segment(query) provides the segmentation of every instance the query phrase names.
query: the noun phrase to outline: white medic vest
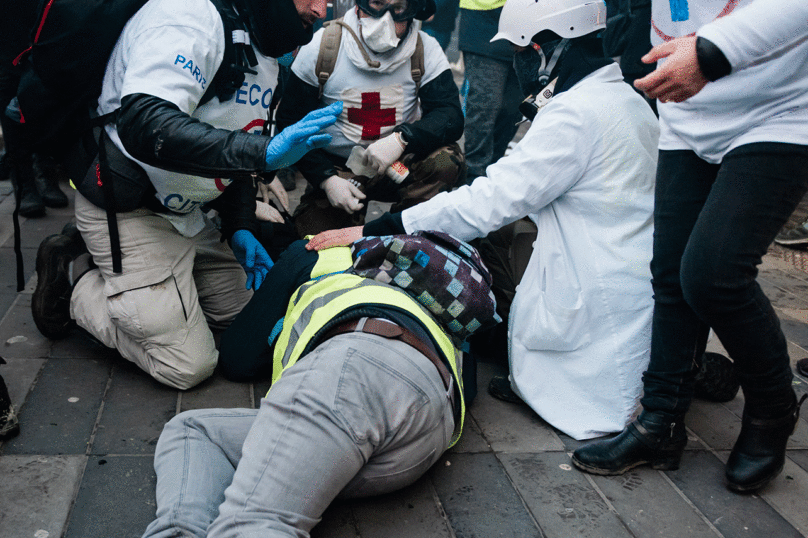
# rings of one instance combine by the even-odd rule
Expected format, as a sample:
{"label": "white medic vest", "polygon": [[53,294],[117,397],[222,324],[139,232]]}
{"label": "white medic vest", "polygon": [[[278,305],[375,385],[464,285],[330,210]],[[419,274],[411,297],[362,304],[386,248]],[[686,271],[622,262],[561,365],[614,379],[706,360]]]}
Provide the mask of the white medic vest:
{"label": "white medic vest", "polygon": [[[355,145],[368,146],[371,142],[390,134],[395,126],[417,120],[421,115],[410,65],[410,58],[415,49],[416,34],[411,30],[395,50],[380,55],[366,49],[371,59],[381,62],[379,68],[370,68],[358,51],[356,41],[343,29],[340,47],[333,72],[324,87],[321,105],[326,106],[336,101],[343,101],[344,108],[335,125],[323,130],[332,135],[333,141],[325,150],[346,159]],[[315,87],[320,86],[314,72],[323,32],[322,28],[314,36],[311,42],[300,49],[292,68],[296,76],[306,83]],[[424,74],[421,81],[421,88],[450,67],[445,55],[436,40],[423,32],[419,32],[424,45]],[[353,9],[344,15],[344,21],[361,37],[358,19]],[[421,25],[413,20],[413,30]]]}
{"label": "white medic vest", "polygon": [[[221,18],[215,7],[207,0],[150,0],[127,24],[109,60],[99,103],[99,115],[119,109],[122,96],[140,93],[152,95],[171,102],[193,117],[221,129],[246,131],[260,134],[266,121],[271,101],[277,86],[279,68],[276,60],[256,53],[258,59],[257,76],[247,73],[243,85],[229,101],[222,103],[217,97],[197,107],[224,56],[224,33]],[[157,191],[157,199],[174,213],[164,215],[183,236],[192,237],[201,231],[206,224],[199,205],[216,199],[230,182],[227,178],[206,178],[162,170],[133,159],[145,169]],[[131,158],[122,145],[114,125],[108,125],[107,131],[116,146]]]}

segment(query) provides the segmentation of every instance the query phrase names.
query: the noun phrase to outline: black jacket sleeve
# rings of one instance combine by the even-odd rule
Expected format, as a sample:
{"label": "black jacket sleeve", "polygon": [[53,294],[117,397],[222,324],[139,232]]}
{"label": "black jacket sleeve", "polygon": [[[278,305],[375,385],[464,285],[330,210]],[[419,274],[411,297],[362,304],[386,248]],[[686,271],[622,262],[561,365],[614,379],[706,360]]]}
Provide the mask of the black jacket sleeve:
{"label": "black jacket sleeve", "polygon": [[366,223],[363,227],[363,236],[379,236],[405,234],[406,232],[403,223],[401,213],[385,213],[380,217],[372,221]]}
{"label": "black jacket sleeve", "polygon": [[731,73],[732,69],[731,65],[722,51],[713,43],[707,39],[699,36],[696,41],[696,47],[697,61],[702,72],[707,80],[712,82]]}
{"label": "black jacket sleeve", "polygon": [[221,219],[221,230],[222,240],[229,240],[236,231],[243,229],[250,231],[255,237],[259,239],[259,222],[255,216],[257,187],[253,181],[234,181],[228,185],[220,196],[206,205],[211,209],[216,209]]}
{"label": "black jacket sleeve", "polygon": [[219,362],[223,375],[229,380],[241,382],[269,376],[272,369],[272,358],[267,340],[278,321],[283,318],[290,298],[297,288],[308,280],[318,258],[317,252],[305,250],[306,240],[301,240],[292,244],[279,258],[267,275],[265,282],[255,293],[250,301],[236,317],[221,338]]}
{"label": "black jacket sleeve", "polygon": [[422,112],[422,118],[410,124],[405,123],[394,128],[394,132],[401,132],[407,143],[406,153],[413,153],[419,159],[423,158],[436,149],[459,140],[463,133],[464,127],[464,121],[458,89],[450,70],[446,70],[430,82],[421,86],[419,96]]}
{"label": "black jacket sleeve", "polygon": [[[283,96],[277,110],[276,118],[278,132],[302,119],[305,115],[321,106],[318,95],[319,89],[304,82],[291,71],[287,81]],[[313,187],[319,188],[320,183],[329,177],[337,173],[332,162],[323,148],[318,148],[307,153],[296,163],[296,167]]]}
{"label": "black jacket sleeve", "polygon": [[206,177],[226,177],[231,178],[264,171],[267,147],[270,141],[269,137],[244,132],[219,129],[193,118],[168,101],[146,94],[134,94],[123,97],[118,113],[116,126],[124,148],[135,158],[149,165],[176,172]]}

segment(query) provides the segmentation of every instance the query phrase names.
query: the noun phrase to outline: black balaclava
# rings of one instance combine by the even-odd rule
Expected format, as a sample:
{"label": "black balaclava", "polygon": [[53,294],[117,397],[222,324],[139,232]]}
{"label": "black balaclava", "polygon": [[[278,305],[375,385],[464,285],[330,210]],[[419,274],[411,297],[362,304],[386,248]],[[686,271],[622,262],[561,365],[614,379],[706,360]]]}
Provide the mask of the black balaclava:
{"label": "black balaclava", "polygon": [[235,0],[234,3],[239,10],[247,15],[250,36],[252,41],[261,54],[276,58],[280,57],[311,41],[313,34],[313,26],[304,26],[293,0]]}
{"label": "black balaclava", "polygon": [[[542,67],[542,59],[540,53],[530,46],[514,54],[514,67],[521,91],[526,96],[538,94],[551,79],[558,78],[554,92],[555,96],[566,90],[591,73],[613,61],[603,55],[601,39],[595,32],[584,36],[569,40],[552,69],[547,80],[542,82],[539,73]],[[540,45],[548,63],[551,59],[557,48],[562,42],[561,38],[553,32],[543,31],[536,35],[532,41]]]}

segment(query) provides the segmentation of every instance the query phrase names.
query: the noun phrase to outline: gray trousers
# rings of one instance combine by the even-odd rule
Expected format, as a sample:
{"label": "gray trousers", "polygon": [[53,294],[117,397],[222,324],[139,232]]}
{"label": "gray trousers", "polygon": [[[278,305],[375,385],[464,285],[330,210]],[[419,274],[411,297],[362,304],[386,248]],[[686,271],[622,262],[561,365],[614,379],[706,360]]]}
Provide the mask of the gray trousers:
{"label": "gray trousers", "polygon": [[518,131],[516,124],[523,117],[517,108],[524,97],[521,93],[512,63],[464,51],[463,54],[466,80],[468,85],[465,107],[464,152],[468,169],[467,180],[469,184],[476,178],[485,174],[485,169],[504,155],[508,145]]}
{"label": "gray trousers", "polygon": [[249,538],[306,537],[334,498],[368,496],[391,492],[414,482],[437,461],[449,444],[455,423],[446,390],[434,365],[418,351],[400,341],[364,333],[346,333],[327,340],[285,372],[261,402],[260,410],[234,409],[193,410],[176,416],[166,425],[156,447],[155,468],[157,475],[157,518],[147,529],[143,538],[194,537]]}

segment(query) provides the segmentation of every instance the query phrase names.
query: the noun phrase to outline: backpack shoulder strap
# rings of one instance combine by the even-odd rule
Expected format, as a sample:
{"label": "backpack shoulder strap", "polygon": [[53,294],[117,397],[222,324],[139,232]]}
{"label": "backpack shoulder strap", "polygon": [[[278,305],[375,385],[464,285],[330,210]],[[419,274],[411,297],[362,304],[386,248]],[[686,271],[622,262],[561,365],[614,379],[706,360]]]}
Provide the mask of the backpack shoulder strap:
{"label": "backpack shoulder strap", "polygon": [[319,86],[318,98],[322,98],[324,86],[330,76],[333,72],[341,43],[342,28],[339,23],[342,18],[324,23],[324,30],[315,67],[315,74],[318,80]]}
{"label": "backpack shoulder strap", "polygon": [[199,104],[203,105],[214,97],[218,97],[223,102],[229,100],[242,85],[244,81],[246,73],[256,74],[257,58],[250,42],[246,23],[243,17],[236,12],[231,3],[224,0],[210,0],[222,18],[224,34],[224,53],[221,65],[211,80]]}
{"label": "backpack shoulder strap", "polygon": [[419,91],[421,80],[423,76],[425,67],[424,66],[424,47],[422,39],[419,32],[417,39],[415,51],[411,58],[411,70],[412,78],[415,83],[416,89],[416,97]]}
{"label": "backpack shoulder strap", "polygon": [[323,88],[328,79],[333,72],[338,54],[342,33],[341,29],[345,28],[352,37],[357,43],[360,51],[364,59],[371,68],[376,68],[380,66],[380,62],[372,60],[362,44],[360,39],[351,27],[340,18],[333,21],[326,22],[324,25],[325,29],[321,44],[315,69],[315,75],[317,76],[319,85],[319,92],[318,97],[321,98],[323,94]]}

